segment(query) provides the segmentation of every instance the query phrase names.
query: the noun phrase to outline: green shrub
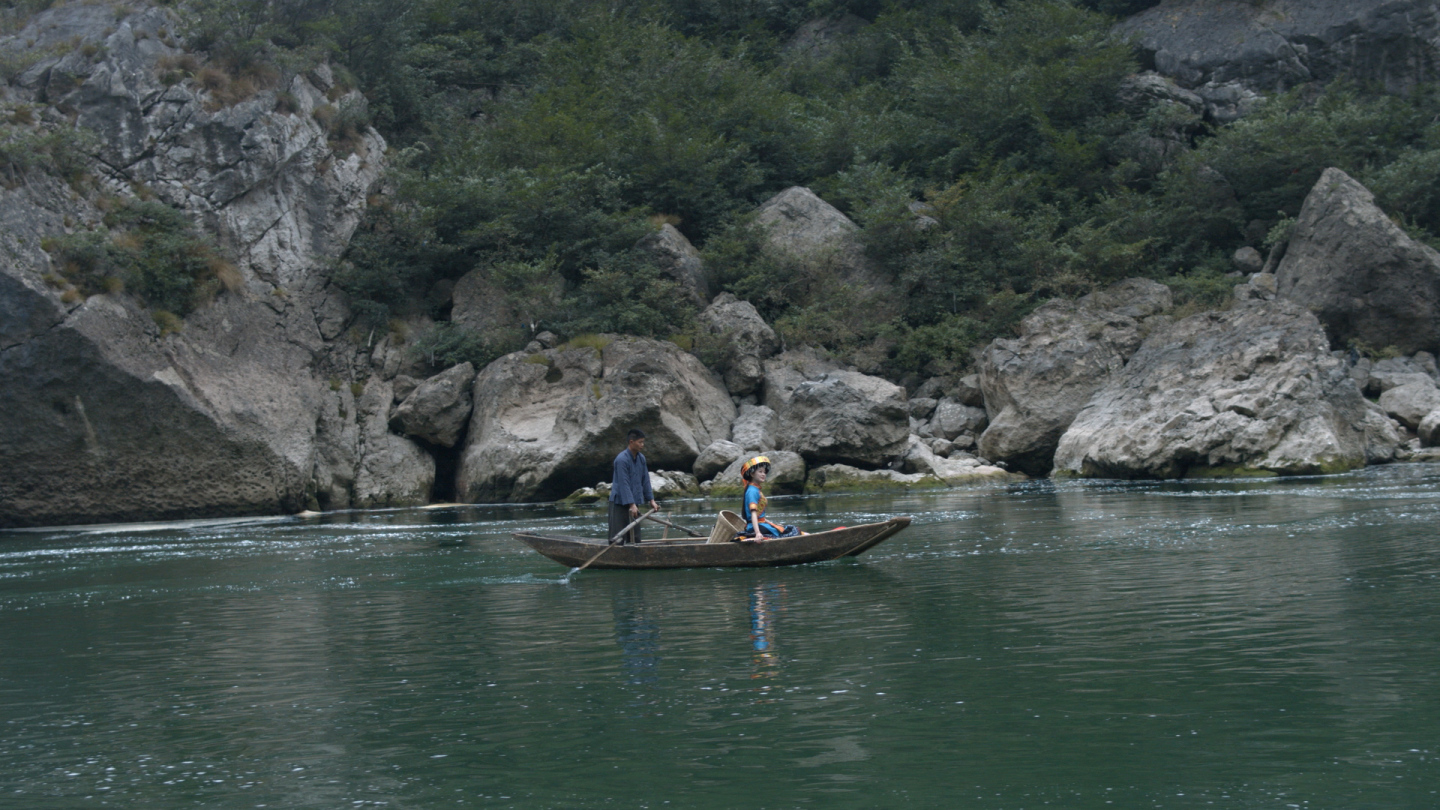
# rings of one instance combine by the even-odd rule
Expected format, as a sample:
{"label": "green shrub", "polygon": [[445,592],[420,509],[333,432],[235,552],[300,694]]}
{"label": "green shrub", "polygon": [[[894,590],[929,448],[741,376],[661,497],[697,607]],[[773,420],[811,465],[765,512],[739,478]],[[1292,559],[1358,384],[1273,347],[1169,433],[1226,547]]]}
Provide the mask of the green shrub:
{"label": "green shrub", "polygon": [[175,318],[209,302],[221,289],[237,290],[241,281],[237,271],[224,261],[181,211],[156,201],[125,200],[115,203],[104,219],[105,230],[84,231],[54,239],[48,247],[62,275],[86,295],[126,289],[154,309]]}

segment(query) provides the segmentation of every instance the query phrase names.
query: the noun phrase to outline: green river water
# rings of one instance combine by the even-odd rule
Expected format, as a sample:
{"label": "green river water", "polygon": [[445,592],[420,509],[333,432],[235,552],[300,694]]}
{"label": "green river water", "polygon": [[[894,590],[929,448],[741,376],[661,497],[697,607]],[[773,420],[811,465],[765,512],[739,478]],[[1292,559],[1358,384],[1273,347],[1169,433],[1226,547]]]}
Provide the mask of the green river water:
{"label": "green river water", "polygon": [[[911,513],[916,524],[860,558],[789,568],[641,572],[586,571],[574,576],[509,538],[516,529],[602,532],[603,509],[535,505],[360,512],[301,518],[3,533],[0,543],[0,808],[299,808],[873,808],[1438,808],[1440,797],[1440,466],[1399,465],[1326,478],[1190,483],[1050,483],[877,496],[773,498],[771,514],[812,529]],[[673,502],[692,526],[731,503]]]}

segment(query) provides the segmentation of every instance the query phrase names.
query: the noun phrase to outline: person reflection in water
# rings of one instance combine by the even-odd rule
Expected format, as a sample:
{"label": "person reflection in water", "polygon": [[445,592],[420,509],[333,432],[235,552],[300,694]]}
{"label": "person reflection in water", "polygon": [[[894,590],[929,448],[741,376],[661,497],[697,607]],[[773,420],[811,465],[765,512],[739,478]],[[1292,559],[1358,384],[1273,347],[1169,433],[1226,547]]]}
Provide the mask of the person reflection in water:
{"label": "person reflection in water", "polygon": [[659,679],[658,671],[660,644],[660,630],[658,625],[649,615],[643,597],[638,592],[630,591],[617,594],[614,603],[614,613],[616,640],[622,651],[622,674],[626,683],[643,686],[657,683]]}
{"label": "person reflection in water", "polygon": [[752,660],[755,670],[751,675],[752,679],[776,677],[779,673],[780,661],[776,648],[775,621],[777,612],[782,610],[786,591],[784,585],[775,583],[754,586],[750,596],[750,639],[752,651]]}

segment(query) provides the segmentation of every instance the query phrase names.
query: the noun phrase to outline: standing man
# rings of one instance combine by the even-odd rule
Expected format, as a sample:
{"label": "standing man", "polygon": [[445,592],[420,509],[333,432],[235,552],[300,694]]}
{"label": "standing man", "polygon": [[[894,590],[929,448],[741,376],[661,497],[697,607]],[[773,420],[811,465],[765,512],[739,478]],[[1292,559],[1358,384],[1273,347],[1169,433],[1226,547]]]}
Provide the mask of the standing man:
{"label": "standing man", "polygon": [[[645,444],[645,434],[640,429],[631,429],[627,435],[627,447],[618,454],[614,461],[612,484],[609,502],[609,537],[613,537],[640,516],[640,504],[648,502],[652,509],[658,510],[658,505],[654,499],[650,483],[647,463],[642,451]],[[638,525],[621,539],[621,543],[640,543],[640,531]]]}

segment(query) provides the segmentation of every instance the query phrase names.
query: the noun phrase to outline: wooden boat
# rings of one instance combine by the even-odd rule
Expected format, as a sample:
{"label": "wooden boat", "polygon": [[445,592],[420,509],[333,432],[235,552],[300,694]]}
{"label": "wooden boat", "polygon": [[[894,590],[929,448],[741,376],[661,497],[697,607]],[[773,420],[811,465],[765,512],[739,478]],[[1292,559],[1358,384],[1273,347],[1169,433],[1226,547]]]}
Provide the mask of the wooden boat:
{"label": "wooden boat", "polygon": [[606,547],[606,540],[563,535],[515,533],[514,537],[550,559],[567,566],[615,569],[656,569],[712,567],[765,567],[793,565],[860,555],[910,525],[911,517],[901,516],[883,522],[846,527],[794,537],[769,539],[761,542],[708,542],[706,538],[677,538]]}

